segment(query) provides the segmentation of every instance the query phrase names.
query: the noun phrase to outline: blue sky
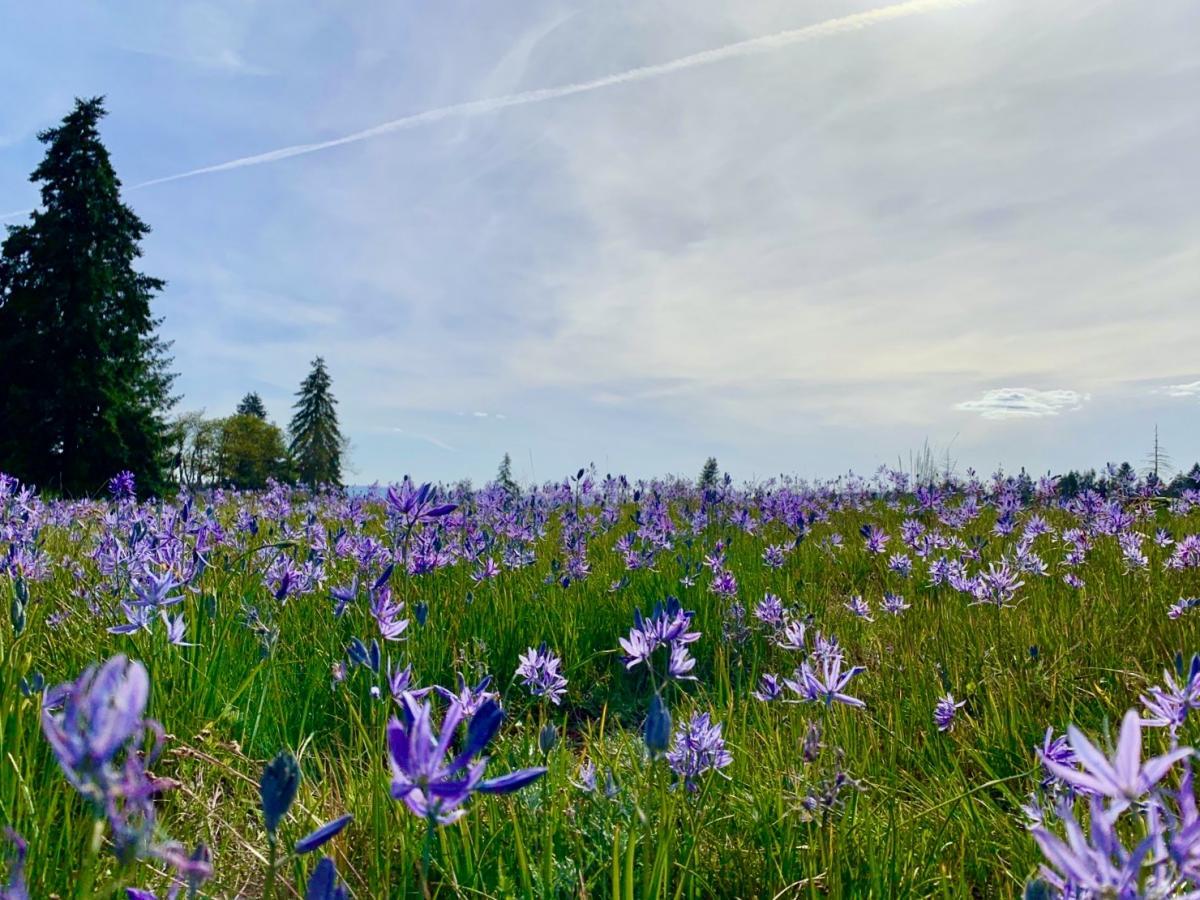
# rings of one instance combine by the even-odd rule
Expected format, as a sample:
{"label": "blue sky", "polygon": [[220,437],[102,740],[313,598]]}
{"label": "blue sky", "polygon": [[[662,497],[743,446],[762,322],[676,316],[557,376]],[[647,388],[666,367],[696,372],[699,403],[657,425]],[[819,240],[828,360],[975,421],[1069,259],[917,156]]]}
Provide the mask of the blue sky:
{"label": "blue sky", "polygon": [[[908,459],[926,440],[965,466],[1052,469],[1145,457],[1156,424],[1177,462],[1200,459],[1200,111],[1200,6],[1191,0],[906,2],[888,12],[869,2],[648,2],[222,2],[33,4],[0,1],[0,212],[28,209],[37,197],[26,176],[41,156],[35,132],[58,121],[77,95],[108,95],[104,136],[126,187],[241,160],[228,168],[128,190],[125,198],[155,230],[145,244],[144,270],[170,281],[156,308],[174,345],[183,408],[227,414],[246,390],[257,390],[282,425],[312,356],[326,356],[352,448],[352,480],[488,478],[507,449],[521,478],[553,478],[593,461],[603,471],[694,474],[709,453],[740,480],[787,471],[818,477]],[[249,158],[355,135],[338,146]]]}

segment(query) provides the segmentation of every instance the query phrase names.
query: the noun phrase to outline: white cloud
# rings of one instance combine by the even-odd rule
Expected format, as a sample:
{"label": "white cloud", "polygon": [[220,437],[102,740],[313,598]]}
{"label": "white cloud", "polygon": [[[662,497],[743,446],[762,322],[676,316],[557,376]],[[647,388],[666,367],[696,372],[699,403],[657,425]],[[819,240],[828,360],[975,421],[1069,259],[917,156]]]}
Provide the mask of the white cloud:
{"label": "white cloud", "polygon": [[1200,395],[1200,380],[1191,382],[1169,385],[1156,389],[1155,393],[1161,393],[1171,397],[1180,398],[1186,398]]}
{"label": "white cloud", "polygon": [[955,409],[968,412],[975,412],[988,419],[1025,418],[1055,416],[1061,412],[1078,410],[1090,399],[1090,395],[1064,389],[1043,391],[1029,388],[1000,388],[987,391],[979,398],[955,404]]}

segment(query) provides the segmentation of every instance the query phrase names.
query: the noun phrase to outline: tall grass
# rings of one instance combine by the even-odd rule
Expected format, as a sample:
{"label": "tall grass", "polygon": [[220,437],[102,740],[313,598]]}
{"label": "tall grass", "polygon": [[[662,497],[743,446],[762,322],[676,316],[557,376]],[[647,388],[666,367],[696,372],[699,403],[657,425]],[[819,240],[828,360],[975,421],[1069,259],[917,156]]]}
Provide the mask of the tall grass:
{"label": "tall grass", "polygon": [[[464,821],[438,830],[431,877],[436,896],[743,897],[1006,897],[1018,895],[1040,860],[1018,808],[1039,779],[1034,751],[1047,727],[1075,722],[1098,733],[1111,726],[1177,653],[1200,649],[1195,619],[1166,620],[1167,604],[1196,590],[1195,571],[1163,571],[1164,551],[1147,544],[1150,568],[1129,574],[1113,537],[1100,537],[1081,572],[1086,589],[1067,588],[1056,569],[1062,552],[1051,535],[1037,539],[1052,575],[1027,577],[1014,608],[972,606],[950,587],[930,587],[922,563],[908,580],[887,570],[886,557],[866,553],[857,534],[865,521],[885,527],[896,550],[902,511],[879,502],[833,510],[774,571],[760,561],[765,545],[792,541],[784,527],[769,522],[754,534],[718,522],[659,557],[655,568],[628,571],[612,545],[629,521],[590,540],[591,575],[564,588],[558,579],[559,529],[551,526],[532,565],[476,585],[466,562],[420,576],[394,575],[392,586],[410,616],[424,602],[429,618],[384,650],[425,685],[494,674],[508,715],[492,755],[497,771],[541,763],[537,734],[544,720],[560,729],[544,781],[510,797],[477,797]],[[161,799],[160,820],[172,837],[211,846],[216,875],[202,890],[214,898],[260,894],[268,845],[257,807],[257,778],[265,762],[283,747],[297,755],[304,775],[297,803],[283,827],[283,846],[346,809],[357,817],[330,848],[354,897],[416,897],[424,824],[390,797],[383,732],[395,705],[372,696],[370,670],[354,666],[340,684],[330,674],[354,635],[369,641],[376,628],[362,601],[335,620],[326,589],[277,603],[261,583],[262,561],[233,547],[216,549],[183,606],[193,647],[171,646],[160,630],[123,637],[106,633],[115,597],[90,595],[99,578],[88,555],[105,527],[93,514],[44,529],[45,552],[56,562],[48,578],[32,584],[25,631],[0,626],[0,818],[28,839],[30,890],[35,897],[74,897],[92,829],[90,813],[63,778],[39,730],[39,693],[23,694],[20,682],[39,671],[51,685],[118,651],[145,662],[153,684],[149,713],[168,729],[167,749],[155,772],[179,783]],[[722,723],[734,763],[691,793],[675,786],[663,762],[646,759],[639,732],[651,690],[641,670],[625,671],[616,648],[634,613],[670,594],[695,612],[697,681],[668,694],[676,722],[700,708]],[[748,608],[769,590],[842,641],[850,661],[868,668],[852,685],[866,709],[760,702],[749,697],[762,672],[790,675],[797,661],[755,628],[737,641],[723,637],[729,603],[708,591],[704,574],[693,587],[679,581],[720,540]],[[512,678],[519,653],[544,641],[565,658],[569,689],[562,708],[537,704]],[[806,795],[837,769],[856,780],[835,810],[808,809]],[[937,733],[930,716],[947,688],[967,703],[951,733]],[[996,559],[1013,541],[992,535],[990,510],[961,533],[989,540],[983,559]],[[1169,527],[1177,537],[1200,529],[1200,518],[1159,511],[1138,530]],[[308,859],[286,862],[276,896],[298,896]],[[250,605],[279,632],[269,652],[245,620]],[[875,622],[861,621],[842,607],[849,594],[864,594],[876,608]],[[896,618],[877,611],[883,591],[903,593],[913,607]],[[602,790],[587,794],[575,784],[583,760],[597,764]],[[801,748],[811,720],[822,728],[822,755],[806,762]],[[326,583],[349,582],[353,561],[331,563]],[[165,876],[146,865],[134,879],[163,888]],[[823,538],[845,534],[845,547],[831,550]],[[117,873],[105,856],[98,885]],[[602,788],[609,769],[618,788],[610,798]],[[246,546],[272,544],[263,533]],[[366,528],[381,529],[376,509]]]}

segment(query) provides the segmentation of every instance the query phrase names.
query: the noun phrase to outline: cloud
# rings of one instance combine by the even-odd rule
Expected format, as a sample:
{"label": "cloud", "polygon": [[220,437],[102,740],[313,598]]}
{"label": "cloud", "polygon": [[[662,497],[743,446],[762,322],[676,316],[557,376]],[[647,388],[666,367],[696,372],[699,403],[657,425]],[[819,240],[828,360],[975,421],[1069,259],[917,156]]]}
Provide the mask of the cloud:
{"label": "cloud", "polygon": [[1030,388],[1000,388],[987,391],[979,398],[954,404],[957,410],[977,413],[987,419],[1028,418],[1054,416],[1061,412],[1078,410],[1090,399],[1090,395],[1064,389],[1044,391]]}
{"label": "cloud", "polygon": [[1169,385],[1156,389],[1154,393],[1159,393],[1176,398],[1187,398],[1200,395],[1200,380],[1191,382]]}
{"label": "cloud", "polygon": [[905,0],[899,3],[832,19],[809,26],[786,30],[741,41],[656,64],[642,66],[611,75],[552,88],[535,89],[507,95],[453,104],[394,119],[338,138],[289,146],[142,182],[130,189],[142,188],[203,175],[269,163],[364,141],[386,134],[451,118],[475,116],[514,107],[554,100],[657,77],[746,56],[793,46],[813,40],[868,28],[891,21],[962,5],[975,0]]}

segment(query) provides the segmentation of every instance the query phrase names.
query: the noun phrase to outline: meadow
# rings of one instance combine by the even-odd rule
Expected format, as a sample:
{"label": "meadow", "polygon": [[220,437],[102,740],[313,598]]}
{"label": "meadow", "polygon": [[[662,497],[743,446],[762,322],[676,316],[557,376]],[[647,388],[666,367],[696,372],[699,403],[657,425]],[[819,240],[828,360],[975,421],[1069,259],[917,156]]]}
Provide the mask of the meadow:
{"label": "meadow", "polygon": [[968,476],[921,487],[896,471],[815,484],[786,478],[748,486],[628,480],[586,471],[533,490],[431,488],[408,482],[364,496],[284,487],[140,502],[129,479],[114,479],[111,498],[57,501],[0,477],[0,698],[0,821],[13,835],[0,869],[0,897],[65,897],[854,897],[1177,896],[1195,889],[1200,836],[1188,767],[1200,701],[1199,634],[1200,490],[1168,498],[1143,481],[1109,479],[1104,492],[1063,498],[1052,480]]}

